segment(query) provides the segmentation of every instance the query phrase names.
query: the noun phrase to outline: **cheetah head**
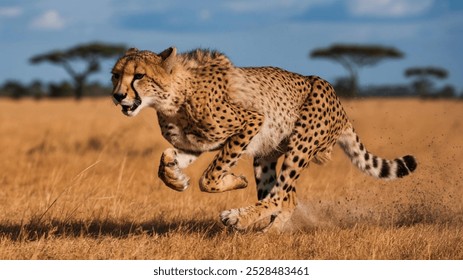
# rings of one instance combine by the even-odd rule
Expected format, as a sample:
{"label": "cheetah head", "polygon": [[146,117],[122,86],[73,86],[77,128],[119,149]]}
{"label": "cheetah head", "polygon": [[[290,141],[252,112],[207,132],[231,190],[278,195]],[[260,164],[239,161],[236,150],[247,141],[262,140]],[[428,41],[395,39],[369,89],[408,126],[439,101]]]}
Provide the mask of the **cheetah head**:
{"label": "cheetah head", "polygon": [[145,107],[153,107],[158,111],[167,115],[173,114],[178,110],[181,99],[176,96],[176,92],[172,87],[172,74],[176,60],[176,48],[171,47],[158,54],[148,51],[141,51],[135,48],[130,49],[117,61],[112,70],[113,96],[113,100],[116,105],[121,105],[123,113],[128,116],[135,116]]}

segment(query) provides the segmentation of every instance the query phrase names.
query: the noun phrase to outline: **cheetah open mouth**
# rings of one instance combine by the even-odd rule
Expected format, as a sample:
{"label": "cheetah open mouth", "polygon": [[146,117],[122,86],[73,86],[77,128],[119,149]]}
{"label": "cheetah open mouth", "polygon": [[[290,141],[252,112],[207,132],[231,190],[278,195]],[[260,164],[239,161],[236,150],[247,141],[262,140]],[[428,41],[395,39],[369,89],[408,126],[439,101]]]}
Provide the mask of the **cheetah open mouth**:
{"label": "cheetah open mouth", "polygon": [[135,103],[134,104],[130,106],[131,105],[121,105],[122,109],[120,110],[125,114],[135,111],[138,108],[139,104]]}
{"label": "cheetah open mouth", "polygon": [[126,116],[131,116],[134,111],[140,106],[142,102],[141,99],[135,99],[133,102],[133,104],[129,104],[131,105],[120,103],[120,104],[122,108],[121,110],[123,114],[128,115]]}

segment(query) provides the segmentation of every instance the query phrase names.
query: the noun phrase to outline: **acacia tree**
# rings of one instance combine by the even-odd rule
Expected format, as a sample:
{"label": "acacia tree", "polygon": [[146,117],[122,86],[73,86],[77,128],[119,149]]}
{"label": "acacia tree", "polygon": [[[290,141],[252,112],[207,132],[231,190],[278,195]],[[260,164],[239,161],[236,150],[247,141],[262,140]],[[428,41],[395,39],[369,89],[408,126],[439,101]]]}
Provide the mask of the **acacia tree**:
{"label": "acacia tree", "polygon": [[333,60],[339,63],[348,71],[351,85],[350,95],[354,96],[358,94],[358,72],[360,67],[375,65],[381,61],[388,58],[401,58],[404,56],[402,52],[392,47],[388,47],[377,45],[363,45],[335,44],[325,48],[321,48],[315,49],[308,55],[312,58],[325,58]]}
{"label": "acacia tree", "polygon": [[[126,49],[125,45],[104,44],[106,43],[93,42],[95,43],[84,44],[73,47],[66,50],[56,50],[46,53],[37,55],[30,58],[30,62],[33,64],[47,62],[58,65],[64,68],[71,77],[74,85],[74,92],[76,99],[80,99],[83,95],[83,91],[88,77],[91,74],[99,71],[101,60],[121,56]],[[77,71],[75,65],[79,61],[84,62],[85,66],[83,71]]]}
{"label": "acacia tree", "polygon": [[413,82],[413,86],[418,95],[423,96],[421,97],[429,96],[433,85],[432,79],[443,79],[447,78],[448,74],[447,70],[437,67],[431,66],[426,67],[411,67],[405,70],[404,75],[407,77],[415,78],[415,81]]}

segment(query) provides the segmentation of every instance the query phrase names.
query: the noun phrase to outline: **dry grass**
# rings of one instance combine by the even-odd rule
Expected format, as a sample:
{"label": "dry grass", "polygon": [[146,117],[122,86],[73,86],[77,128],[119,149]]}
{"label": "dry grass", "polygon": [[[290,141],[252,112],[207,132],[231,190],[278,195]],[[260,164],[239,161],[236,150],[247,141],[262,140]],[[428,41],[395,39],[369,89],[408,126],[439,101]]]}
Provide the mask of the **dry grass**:
{"label": "dry grass", "polygon": [[[25,100],[18,102],[0,100],[1,159],[0,164],[0,259],[463,259],[463,174],[462,119],[463,103],[451,101],[387,100],[374,99],[343,102],[345,107],[363,141],[371,152],[390,158],[411,153],[417,157],[420,166],[412,177],[390,182],[377,181],[358,172],[339,149],[335,150],[332,161],[323,167],[312,165],[300,179],[298,189],[300,204],[287,232],[280,235],[250,233],[236,234],[223,229],[218,221],[218,213],[224,209],[248,205],[255,202],[255,189],[253,184],[244,190],[219,194],[200,193],[196,182],[213,155],[205,155],[186,170],[192,177],[193,186],[182,194],[164,187],[156,176],[160,152],[169,145],[160,136],[154,112],[147,110],[135,118],[125,118],[108,99],[75,101],[70,100],[40,101]],[[235,170],[251,178],[251,159],[243,159]]]}

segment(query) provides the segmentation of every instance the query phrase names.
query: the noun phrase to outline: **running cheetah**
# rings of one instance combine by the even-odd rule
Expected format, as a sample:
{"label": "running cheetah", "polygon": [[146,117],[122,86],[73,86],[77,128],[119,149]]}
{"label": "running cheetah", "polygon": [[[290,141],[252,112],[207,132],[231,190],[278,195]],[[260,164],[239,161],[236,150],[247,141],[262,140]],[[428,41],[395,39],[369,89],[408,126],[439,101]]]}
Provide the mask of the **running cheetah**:
{"label": "running cheetah", "polygon": [[[198,49],[178,55],[175,47],[171,47],[158,54],[150,51],[131,48],[116,63],[112,70],[113,100],[116,105],[121,105],[123,114],[134,117],[145,107],[151,107],[156,110],[163,137],[173,145],[162,153],[158,175],[167,186],[177,191],[183,191],[189,187],[189,177],[182,171],[202,153],[217,150],[217,154],[200,178],[199,185],[202,191],[215,193],[245,188],[248,183],[246,177],[234,175],[230,170],[244,153],[253,157],[258,202],[251,206],[223,211],[219,217],[225,226],[243,231],[259,221],[265,224],[261,230],[275,229],[280,231],[289,219],[297,203],[296,194],[296,182],[302,171],[311,162],[321,164],[329,160],[333,146],[338,143],[356,166],[365,173],[377,178],[392,179],[403,177],[414,171],[417,165],[414,157],[409,155],[392,160],[383,159],[370,153],[361,142],[339,101],[332,86],[326,81],[316,76],[305,76],[274,67],[235,67],[223,53],[202,49]],[[277,175],[276,164],[280,156],[284,157],[281,168]]]}

